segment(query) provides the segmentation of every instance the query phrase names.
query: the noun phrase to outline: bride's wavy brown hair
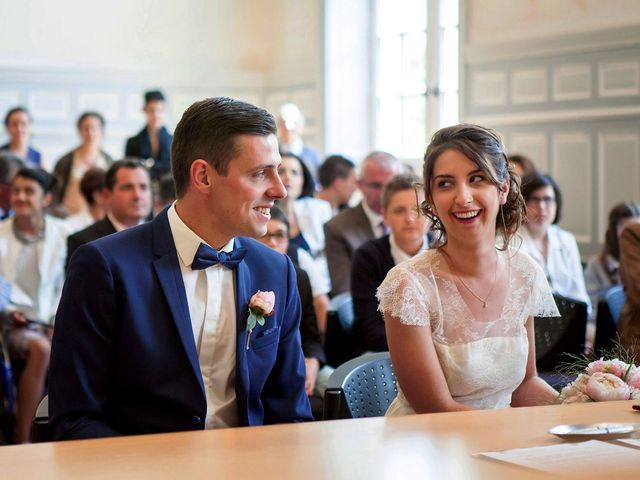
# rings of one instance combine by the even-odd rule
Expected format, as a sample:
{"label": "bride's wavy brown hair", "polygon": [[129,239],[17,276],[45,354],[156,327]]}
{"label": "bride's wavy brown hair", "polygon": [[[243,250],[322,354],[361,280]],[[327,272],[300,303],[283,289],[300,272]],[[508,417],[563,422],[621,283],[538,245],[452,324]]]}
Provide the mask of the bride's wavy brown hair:
{"label": "bride's wavy brown hair", "polygon": [[442,223],[433,210],[431,202],[433,172],[435,163],[438,157],[447,150],[455,150],[463,154],[475,164],[501,192],[505,179],[509,181],[510,188],[505,205],[501,205],[496,220],[496,234],[500,233],[503,240],[502,249],[506,249],[526,215],[526,206],[520,191],[520,177],[509,172],[509,164],[499,135],[491,129],[471,124],[462,124],[441,129],[434,134],[424,156],[423,176],[425,199],[421,205],[421,212],[432,221],[431,229],[441,233],[436,240],[440,245],[446,244],[446,232]]}

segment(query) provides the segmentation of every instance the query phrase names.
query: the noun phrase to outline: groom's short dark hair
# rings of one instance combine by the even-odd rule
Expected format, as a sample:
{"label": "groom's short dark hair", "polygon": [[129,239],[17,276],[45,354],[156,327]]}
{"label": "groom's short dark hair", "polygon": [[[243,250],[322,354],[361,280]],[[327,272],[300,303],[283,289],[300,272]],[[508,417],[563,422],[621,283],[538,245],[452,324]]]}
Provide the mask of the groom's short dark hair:
{"label": "groom's short dark hair", "polygon": [[189,183],[189,173],[192,162],[200,158],[205,160],[221,175],[226,175],[229,163],[236,153],[235,137],[242,134],[265,136],[276,134],[276,124],[272,115],[263,109],[247,103],[226,97],[215,97],[196,102],[185,111],[175,130],[171,150],[171,161],[177,197],[181,197],[186,193]]}

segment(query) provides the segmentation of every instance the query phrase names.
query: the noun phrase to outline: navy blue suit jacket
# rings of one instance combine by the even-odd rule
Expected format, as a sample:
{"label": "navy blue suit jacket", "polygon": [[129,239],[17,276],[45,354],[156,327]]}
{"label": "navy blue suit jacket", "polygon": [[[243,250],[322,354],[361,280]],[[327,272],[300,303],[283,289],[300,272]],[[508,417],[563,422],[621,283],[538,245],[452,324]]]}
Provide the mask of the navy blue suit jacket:
{"label": "navy blue suit jacket", "polygon": [[388,351],[387,340],[383,315],[378,310],[378,301],[376,295],[377,289],[384,280],[390,269],[394,267],[395,263],[391,253],[390,238],[388,234],[380,238],[366,242],[355,251],[352,264],[351,277],[351,290],[354,313],[354,333],[358,346],[356,352],[361,353],[369,351]]}
{"label": "navy blue suit jacket", "polygon": [[[159,129],[159,147],[158,154],[154,157],[155,163],[151,168],[150,172],[151,178],[158,179],[164,174],[169,172],[171,168],[170,159],[170,150],[173,137],[164,126]],[[137,135],[128,139],[125,148],[125,156],[130,157],[135,157],[143,159],[151,158],[152,154],[151,149],[151,142],[146,125]]]}
{"label": "navy blue suit jacket", "polygon": [[[50,429],[53,439],[85,438],[202,429],[206,415],[206,400],[179,261],[165,210],[153,222],[102,238],[79,247],[71,260],[57,316],[51,356],[49,389]],[[228,340],[236,342],[236,396],[241,425],[257,425],[308,420],[312,418],[304,387],[305,370],[299,335],[300,305],[294,268],[288,258],[251,239],[237,237],[235,246],[248,248],[248,253],[235,274],[237,323],[236,336]],[[275,315],[266,318],[265,326],[256,326],[251,336],[250,349],[246,350],[246,325],[249,299],[257,290],[274,291],[276,300]]]}

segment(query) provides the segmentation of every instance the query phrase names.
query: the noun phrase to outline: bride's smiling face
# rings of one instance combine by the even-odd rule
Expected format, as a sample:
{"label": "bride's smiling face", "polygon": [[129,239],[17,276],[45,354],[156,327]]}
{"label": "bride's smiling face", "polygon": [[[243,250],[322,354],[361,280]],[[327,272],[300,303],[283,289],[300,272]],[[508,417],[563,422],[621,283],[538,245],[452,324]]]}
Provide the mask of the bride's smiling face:
{"label": "bride's smiling face", "polygon": [[508,190],[508,183],[504,184],[502,193],[482,169],[461,152],[450,148],[437,157],[434,164],[432,177],[430,181],[431,191],[430,201],[434,212],[440,219],[449,240],[456,239],[466,242],[479,236],[485,236],[490,239],[495,237],[496,220],[501,203],[505,203]]}

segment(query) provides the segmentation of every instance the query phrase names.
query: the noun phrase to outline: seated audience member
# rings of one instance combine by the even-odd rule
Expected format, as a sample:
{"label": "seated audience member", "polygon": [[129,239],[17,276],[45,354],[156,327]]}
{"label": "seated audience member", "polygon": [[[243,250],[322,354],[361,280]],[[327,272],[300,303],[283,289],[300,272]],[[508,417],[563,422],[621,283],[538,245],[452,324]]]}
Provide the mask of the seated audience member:
{"label": "seated audience member", "polygon": [[128,139],[125,148],[125,157],[134,157],[145,160],[151,160],[151,178],[155,180],[171,170],[170,159],[170,150],[173,138],[164,125],[166,114],[165,98],[162,92],[154,90],[145,92],[144,97],[144,106],[143,110],[146,116],[147,124],[137,135]]}
{"label": "seated audience member", "polygon": [[626,302],[621,312],[618,329],[622,346],[629,350],[636,358],[640,358],[640,223],[634,223],[625,227],[620,236],[620,275],[626,298]]}
{"label": "seated audience member", "polygon": [[16,423],[16,440],[21,443],[29,441],[31,423],[38,404],[44,394],[44,389],[49,360],[51,328],[64,281],[64,261],[66,254],[66,237],[68,233],[63,221],[45,214],[45,210],[52,200],[51,190],[54,186],[55,178],[43,170],[21,169],[16,175],[12,185],[11,204],[15,216],[0,223],[0,276],[10,283],[10,302],[4,312],[5,321],[3,335],[12,358],[25,359],[26,365],[19,382],[17,400]]}
{"label": "seated audience member", "polygon": [[428,229],[428,221],[419,211],[419,207],[424,198],[424,193],[416,188],[420,179],[416,175],[401,174],[394,177],[385,184],[382,197],[382,211],[385,224],[390,230],[390,234],[365,243],[354,252],[351,274],[351,289],[355,321],[354,325],[355,335],[361,353],[369,351],[388,351],[383,315],[378,310],[376,291],[385,278],[389,270],[399,263],[412,257],[428,247],[427,233]]}
{"label": "seated audience member", "polygon": [[282,105],[279,109],[277,119],[279,144],[281,151],[289,152],[300,157],[308,169],[315,183],[317,183],[317,173],[321,161],[317,151],[304,144],[303,136],[305,125],[305,121],[304,116],[298,106],[292,103],[288,103]]}
{"label": "seated audience member", "polygon": [[30,146],[31,128],[32,120],[27,110],[22,107],[17,107],[8,111],[5,120],[5,126],[10,142],[0,147],[0,151],[6,151],[15,155],[25,162],[26,167],[39,168],[42,162],[40,152],[34,149]]}
{"label": "seated audience member", "polygon": [[529,256],[507,246],[525,214],[525,206],[519,191],[519,178],[510,175],[500,139],[495,132],[479,126],[465,124],[441,129],[434,134],[426,151],[424,163],[424,199],[421,210],[432,222],[437,247],[422,252],[394,267],[388,274],[377,293],[386,326],[388,345],[398,383],[398,394],[386,412],[387,416],[482,409],[493,409],[551,404],[557,400],[558,393],[537,376],[533,316],[558,316],[558,311],[542,269]]}
{"label": "seated audience member", "polygon": [[351,197],[357,188],[357,179],[355,165],[351,161],[344,157],[339,155],[333,155],[326,158],[318,170],[318,174],[321,190],[317,193],[317,197],[328,202],[332,208],[333,215],[335,215],[342,209],[346,208]]}
{"label": "seated audience member", "polygon": [[149,174],[145,167],[137,161],[131,160],[121,160],[113,163],[105,175],[105,186],[103,190],[103,195],[106,214],[103,218],[84,229],[69,236],[67,243],[68,250],[67,264],[77,248],[86,243],[140,224],[145,222],[151,211],[151,192]]}
{"label": "seated audience member", "polygon": [[508,159],[510,170],[522,178],[532,173],[536,172],[535,165],[531,159],[523,155],[518,154],[514,154],[509,156],[508,155]]}
{"label": "seated audience member", "polygon": [[88,204],[80,188],[80,183],[86,172],[92,168],[99,168],[106,170],[113,161],[111,157],[101,149],[103,134],[105,123],[104,118],[98,112],[85,112],[78,119],[77,126],[81,139],[81,144],[73,150],[62,157],[54,167],[54,173],[58,181],[58,187],[54,201],[57,215],[64,217],[86,211]]}
{"label": "seated audience member", "polygon": [[89,169],[84,175],[80,183],[80,190],[87,204],[87,208],[74,215],[67,217],[65,221],[69,227],[70,232],[75,233],[104,218],[106,212],[104,191],[106,172],[101,168],[94,167]]}
{"label": "seated audience member", "polygon": [[327,222],[324,227],[327,257],[333,296],[350,291],[351,262],[354,251],[366,241],[381,237],[386,233],[381,210],[381,199],[383,186],[390,178],[402,172],[402,165],[395,156],[385,152],[377,151],[369,154],[363,161],[358,185],[363,195],[363,200],[359,205],[344,210]]}
{"label": "seated audience member", "polygon": [[0,220],[3,220],[12,215],[10,202],[11,198],[11,188],[13,180],[16,174],[20,169],[24,168],[24,164],[20,158],[8,152],[0,152]]}
{"label": "seated audience member", "polygon": [[[561,215],[562,199],[558,184],[549,176],[535,171],[522,179],[522,195],[526,203],[526,220],[519,232],[522,238],[521,251],[531,256],[543,269],[553,292],[565,297],[587,303],[590,311],[591,303],[586,289],[578,246],[573,234],[560,228],[556,225]],[[519,246],[516,238],[514,246]]]}
{"label": "seated audience member", "polygon": [[158,215],[163,209],[171,205],[176,199],[176,195],[175,182],[171,173],[163,175],[158,184],[157,194],[154,198],[154,216]]}
{"label": "seated audience member", "polygon": [[313,270],[324,279],[323,286],[314,288],[314,304],[321,334],[325,332],[326,318],[326,312],[329,301],[328,294],[331,288],[325,252],[325,242],[323,226],[331,217],[331,207],[328,202],[313,197],[314,190],[314,182],[308,169],[300,158],[290,153],[282,153],[282,162],[277,170],[287,191],[287,198],[278,201],[278,205],[287,216],[290,224],[289,232],[291,244],[307,252],[313,259]]}
{"label": "seated audience member", "polygon": [[[318,324],[314,308],[311,286],[307,273],[294,262],[294,266],[297,276],[297,284],[301,300],[302,314],[300,328],[302,347],[305,359],[306,374],[305,387],[308,396],[314,394],[323,398],[327,380],[333,369],[326,365],[326,359],[322,344],[322,340],[318,328]],[[267,225],[267,234],[259,240],[276,251],[286,255],[289,245],[289,221],[282,210],[274,206],[271,210],[271,218]],[[318,382],[319,374],[322,370],[321,381]]]}
{"label": "seated audience member", "polygon": [[607,230],[605,234],[605,240],[602,250],[588,261],[584,274],[586,286],[594,312],[593,317],[595,319],[595,311],[602,294],[611,287],[620,284],[620,254],[619,239],[625,227],[640,220],[640,202],[623,202],[613,207],[609,213]]}

